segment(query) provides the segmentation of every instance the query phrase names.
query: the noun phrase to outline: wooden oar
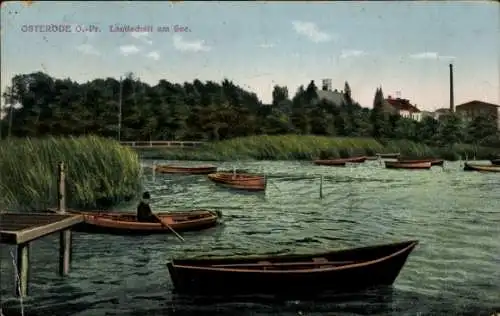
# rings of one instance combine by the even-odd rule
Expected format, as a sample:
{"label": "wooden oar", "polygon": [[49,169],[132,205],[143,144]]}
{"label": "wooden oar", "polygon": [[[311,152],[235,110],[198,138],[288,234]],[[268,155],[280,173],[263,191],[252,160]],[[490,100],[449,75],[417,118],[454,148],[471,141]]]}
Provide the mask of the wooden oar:
{"label": "wooden oar", "polygon": [[156,218],[156,219],[160,221],[161,225],[162,224],[171,230],[180,240],[184,242],[185,240],[182,236],[175,231],[172,227],[157,215],[155,214],[152,215]]}

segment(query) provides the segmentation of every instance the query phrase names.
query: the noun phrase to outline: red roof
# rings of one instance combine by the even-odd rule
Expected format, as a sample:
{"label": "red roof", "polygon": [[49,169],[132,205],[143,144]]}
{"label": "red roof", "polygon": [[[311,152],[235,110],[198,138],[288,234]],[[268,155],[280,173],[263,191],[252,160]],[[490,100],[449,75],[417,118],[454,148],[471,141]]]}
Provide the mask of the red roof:
{"label": "red roof", "polygon": [[398,99],[395,99],[389,98],[385,100],[394,108],[398,110],[408,111],[414,113],[418,112],[422,112],[408,101],[410,100],[397,98]]}

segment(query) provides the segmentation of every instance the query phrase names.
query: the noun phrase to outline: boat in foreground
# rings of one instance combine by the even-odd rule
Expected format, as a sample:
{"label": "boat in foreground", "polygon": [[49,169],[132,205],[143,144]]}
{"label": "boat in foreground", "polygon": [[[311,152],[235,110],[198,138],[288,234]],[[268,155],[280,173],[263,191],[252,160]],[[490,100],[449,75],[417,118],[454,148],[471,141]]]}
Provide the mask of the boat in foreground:
{"label": "boat in foreground", "polygon": [[381,154],[383,153],[377,153],[376,155],[381,158],[394,159],[398,158],[401,154],[399,153],[387,153]]}
{"label": "boat in foreground", "polygon": [[496,165],[487,165],[471,164],[466,162],[465,161],[463,170],[466,171],[470,171],[489,172],[500,172],[500,166]]}
{"label": "boat in foreground", "polygon": [[329,166],[345,166],[347,162],[348,163],[362,163],[366,161],[366,157],[363,156],[361,157],[341,158],[337,159],[327,159],[313,160],[314,164],[318,165]]}
{"label": "boat in foreground", "polygon": [[170,275],[177,293],[184,294],[212,295],[229,294],[300,294],[304,295],[329,291],[344,291],[359,290],[374,286],[392,285],[399,274],[409,255],[419,242],[415,240],[403,242],[365,247],[337,250],[323,253],[249,257],[210,258],[204,259],[174,259],[167,264]]}
{"label": "boat in foreground", "polygon": [[240,173],[218,172],[207,175],[209,179],[219,185],[229,188],[241,190],[252,191],[265,191],[266,187],[266,179],[264,176],[245,173]]}
{"label": "boat in foreground", "polygon": [[70,213],[80,214],[84,216],[84,222],[76,227],[76,230],[90,232],[116,234],[146,234],[171,233],[171,230],[164,223],[168,224],[175,232],[197,231],[216,226],[221,216],[220,212],[208,210],[194,210],[182,212],[172,212],[154,213],[161,219],[163,223],[157,222],[138,222],[135,213],[113,212],[78,212],[70,211]]}
{"label": "boat in foreground", "polygon": [[385,161],[385,167],[389,169],[397,169],[418,170],[427,170],[431,168],[432,166],[431,162],[406,163],[397,161]]}
{"label": "boat in foreground", "polygon": [[421,163],[430,162],[432,166],[443,166],[444,164],[444,160],[440,159],[422,159],[418,160],[402,159],[398,159],[398,161],[396,162],[403,163]]}
{"label": "boat in foreground", "polygon": [[189,166],[164,165],[158,165],[154,167],[155,171],[159,173],[176,174],[203,174],[203,175],[212,173],[217,171],[217,167],[212,165]]}

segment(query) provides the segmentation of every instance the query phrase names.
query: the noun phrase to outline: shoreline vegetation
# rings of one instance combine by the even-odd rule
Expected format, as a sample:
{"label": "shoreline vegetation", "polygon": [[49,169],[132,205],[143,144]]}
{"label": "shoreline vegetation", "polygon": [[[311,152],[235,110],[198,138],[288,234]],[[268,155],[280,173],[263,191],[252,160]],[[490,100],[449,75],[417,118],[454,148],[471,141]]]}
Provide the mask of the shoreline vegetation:
{"label": "shoreline vegetation", "polygon": [[[500,134],[493,118],[484,116],[465,117],[453,112],[440,115],[438,119],[428,116],[419,121],[401,116],[387,103],[381,88],[375,89],[373,104],[361,106],[355,99],[356,92],[346,81],[341,91],[325,87],[319,88],[312,79],[307,85],[301,85],[292,96],[286,86],[274,85],[271,103],[265,104],[253,93],[227,79],[220,82],[195,80],[191,82],[173,83],[161,78],[155,86],[144,82],[130,72],[123,79],[99,78],[83,83],[75,82],[69,78],[59,79],[42,72],[33,72],[14,76],[2,96],[4,100],[0,113],[0,207],[46,208],[57,204],[57,163],[62,160],[68,166],[68,207],[86,208],[111,206],[136,195],[142,179],[139,157],[173,160],[224,161],[233,160],[307,160],[356,156],[372,156],[378,153],[398,152],[407,158],[487,159],[497,154],[500,147]],[[206,145],[196,149],[154,149],[150,151],[128,149],[112,139],[135,141],[160,140],[187,141],[208,141]]]}
{"label": "shoreline vegetation", "polygon": [[401,157],[414,158],[438,158],[453,161],[469,159],[489,159],[495,156],[500,150],[488,147],[482,147],[464,144],[456,144],[445,147],[434,147],[406,140],[377,140],[373,138],[335,137],[308,135],[274,135],[270,136],[258,135],[231,139],[206,144],[194,149],[160,148],[145,148],[136,149],[142,159],[209,161],[257,160],[306,160],[336,158],[344,158],[356,156],[374,156],[378,153],[401,153]]}
{"label": "shoreline vegetation", "polygon": [[58,175],[57,168],[59,162],[63,161],[67,169],[66,181],[67,195],[67,207],[83,209],[106,208],[134,198],[141,189],[141,179],[142,171],[138,154],[133,149],[122,146],[116,141],[93,136],[65,138],[46,137],[42,138],[14,138],[0,141],[0,208],[6,210],[41,210],[56,206],[57,202]]}
{"label": "shoreline vegetation", "polygon": [[373,156],[378,154],[400,152],[402,157],[417,158],[439,158],[447,160],[472,159],[488,159],[498,154],[498,149],[457,144],[439,148],[404,140],[389,140],[383,141],[372,138],[334,137],[307,135],[258,135],[208,143],[199,148],[189,149],[135,149],[122,145],[115,140],[96,136],[25,138],[11,138],[0,141],[0,209],[31,210],[43,210],[57,205],[57,191],[58,183],[57,164],[62,161],[67,165],[67,207],[82,209],[104,209],[134,199],[141,190],[142,174],[140,159],[151,159],[209,161],[266,160],[295,160],[310,161],[314,159],[341,158],[357,156]]}

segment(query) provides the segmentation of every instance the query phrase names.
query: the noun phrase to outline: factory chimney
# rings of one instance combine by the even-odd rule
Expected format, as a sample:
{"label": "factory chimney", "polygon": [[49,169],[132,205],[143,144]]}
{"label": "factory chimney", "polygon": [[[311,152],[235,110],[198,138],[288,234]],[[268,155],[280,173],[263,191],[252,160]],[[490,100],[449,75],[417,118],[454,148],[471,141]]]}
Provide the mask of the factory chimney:
{"label": "factory chimney", "polygon": [[450,68],[449,72],[450,82],[450,90],[449,94],[450,100],[450,112],[454,113],[454,95],[453,78],[453,65],[451,64],[449,64],[449,68]]}

